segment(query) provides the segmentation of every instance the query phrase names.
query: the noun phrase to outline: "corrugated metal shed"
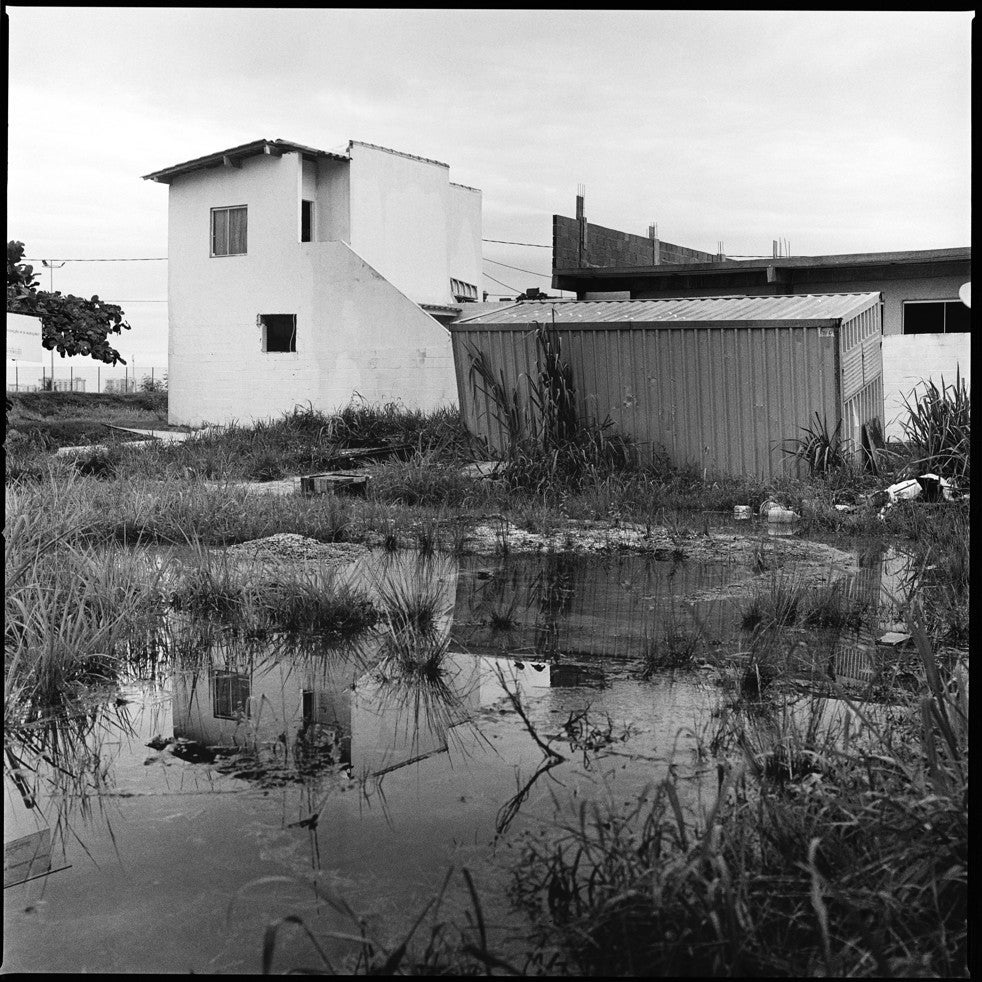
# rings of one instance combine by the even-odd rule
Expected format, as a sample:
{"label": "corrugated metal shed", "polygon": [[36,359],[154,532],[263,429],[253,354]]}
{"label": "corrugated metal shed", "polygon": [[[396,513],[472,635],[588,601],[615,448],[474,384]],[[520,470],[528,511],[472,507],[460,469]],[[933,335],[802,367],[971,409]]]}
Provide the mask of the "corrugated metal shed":
{"label": "corrugated metal shed", "polygon": [[556,330],[564,361],[571,367],[579,415],[601,421],[608,418],[652,457],[664,450],[675,463],[694,463],[709,473],[757,475],[766,479],[801,467],[780,450],[785,441],[814,423],[816,411],[832,432],[841,419],[843,436],[860,449],[862,424],[883,419],[880,298],[878,293],[857,294],[691,298],[650,301],[524,302],[463,318],[451,325],[460,401],[468,427],[501,453],[508,440],[493,401],[471,366],[481,356],[507,390],[517,392],[524,412],[530,415],[529,384],[538,374],[537,324]]}

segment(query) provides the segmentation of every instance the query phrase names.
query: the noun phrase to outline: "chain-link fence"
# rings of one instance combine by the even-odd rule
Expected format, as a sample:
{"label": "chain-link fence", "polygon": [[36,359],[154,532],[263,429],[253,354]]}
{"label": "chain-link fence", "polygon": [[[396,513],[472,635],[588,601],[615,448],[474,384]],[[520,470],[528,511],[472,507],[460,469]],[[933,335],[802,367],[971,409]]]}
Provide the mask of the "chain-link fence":
{"label": "chain-link fence", "polygon": [[58,365],[50,366],[24,365],[8,362],[6,366],[6,392],[62,391],[100,393],[128,393],[167,390],[167,366],[112,366],[95,364],[87,365]]}

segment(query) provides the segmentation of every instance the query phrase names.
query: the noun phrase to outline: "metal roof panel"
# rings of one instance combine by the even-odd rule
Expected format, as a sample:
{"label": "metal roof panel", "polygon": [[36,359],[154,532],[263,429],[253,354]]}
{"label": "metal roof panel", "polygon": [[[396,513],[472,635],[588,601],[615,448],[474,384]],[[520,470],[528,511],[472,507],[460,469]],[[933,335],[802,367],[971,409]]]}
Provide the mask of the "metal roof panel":
{"label": "metal roof panel", "polygon": [[703,297],[650,300],[565,301],[559,303],[548,301],[521,301],[504,310],[490,311],[465,319],[468,326],[491,324],[528,324],[534,321],[553,320],[557,325],[642,323],[667,324],[682,322],[716,323],[766,321],[834,321],[847,320],[880,301],[879,293],[811,294],[780,296]]}

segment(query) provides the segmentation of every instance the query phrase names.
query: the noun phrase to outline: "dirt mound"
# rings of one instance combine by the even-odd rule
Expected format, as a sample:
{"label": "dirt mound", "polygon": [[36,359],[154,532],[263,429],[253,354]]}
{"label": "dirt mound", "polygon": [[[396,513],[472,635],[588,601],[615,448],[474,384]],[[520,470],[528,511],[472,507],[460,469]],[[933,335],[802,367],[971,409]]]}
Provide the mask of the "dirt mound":
{"label": "dirt mound", "polygon": [[280,533],[230,546],[227,550],[229,557],[240,561],[253,562],[266,566],[298,566],[335,567],[349,564],[367,555],[369,550],[364,545],[342,542],[326,543],[294,533]]}

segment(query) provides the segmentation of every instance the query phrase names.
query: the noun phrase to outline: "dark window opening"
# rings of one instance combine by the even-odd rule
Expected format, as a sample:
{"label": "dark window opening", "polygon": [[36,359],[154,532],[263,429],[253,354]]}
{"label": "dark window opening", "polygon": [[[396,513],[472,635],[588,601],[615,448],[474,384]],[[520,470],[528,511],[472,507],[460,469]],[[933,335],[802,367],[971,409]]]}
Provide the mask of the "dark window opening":
{"label": "dark window opening", "polygon": [[308,242],[312,241],[313,207],[313,201],[307,200],[302,200],[301,215],[301,242]]}
{"label": "dark window opening", "polygon": [[953,333],[966,333],[970,331],[970,310],[960,301],[916,301],[903,303],[903,335]]}
{"label": "dark window opening", "polygon": [[249,699],[251,695],[251,686],[249,676],[235,673],[216,671],[213,675],[213,713],[216,718],[233,719],[249,716]]}
{"label": "dark window opening", "polygon": [[244,205],[239,207],[215,208],[211,209],[211,255],[215,257],[220,256],[243,255],[247,254],[247,209]]}
{"label": "dark window opening", "polygon": [[296,315],[290,314],[269,314],[260,316],[260,322],[263,328],[263,351],[268,352],[296,352]]}

